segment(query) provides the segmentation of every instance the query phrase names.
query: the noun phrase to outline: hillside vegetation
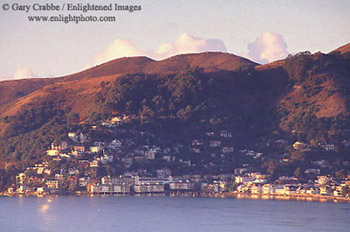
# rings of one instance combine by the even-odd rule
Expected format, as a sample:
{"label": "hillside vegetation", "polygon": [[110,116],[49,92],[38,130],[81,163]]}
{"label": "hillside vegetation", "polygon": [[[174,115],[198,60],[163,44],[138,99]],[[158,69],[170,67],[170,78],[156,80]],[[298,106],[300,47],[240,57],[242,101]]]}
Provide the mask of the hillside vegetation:
{"label": "hillside vegetation", "polygon": [[92,125],[97,125],[115,115],[128,115],[130,119],[127,125],[154,133],[162,138],[164,142],[187,141],[210,130],[228,130],[233,132],[232,140],[237,144],[255,144],[263,138],[273,138],[280,137],[338,144],[349,138],[350,124],[349,116],[350,78],[350,54],[343,48],[339,51],[335,51],[329,54],[303,52],[274,63],[265,65],[258,65],[246,59],[223,53],[208,53],[181,55],[161,61],[155,61],[145,57],[125,58],[112,61],[73,75],[59,78],[0,82],[0,161],[30,162],[43,158],[51,142],[65,138],[71,129],[81,130]]}

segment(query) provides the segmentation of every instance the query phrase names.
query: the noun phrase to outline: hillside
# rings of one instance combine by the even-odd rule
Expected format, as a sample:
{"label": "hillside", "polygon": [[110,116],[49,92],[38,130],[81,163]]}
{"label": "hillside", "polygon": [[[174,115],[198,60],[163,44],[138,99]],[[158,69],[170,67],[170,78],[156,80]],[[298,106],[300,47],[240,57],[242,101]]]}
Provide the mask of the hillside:
{"label": "hillside", "polygon": [[60,100],[62,105],[72,107],[74,111],[78,111],[82,114],[82,118],[86,118],[87,114],[91,109],[91,96],[96,92],[98,87],[102,81],[109,82],[119,75],[141,73],[159,75],[167,75],[185,71],[189,67],[198,67],[202,68],[207,72],[217,70],[231,71],[243,67],[256,65],[255,63],[240,57],[225,53],[219,53],[211,52],[208,53],[181,55],[173,57],[160,61],[155,61],[146,57],[120,58],[94,67],[81,72],[64,77],[47,79],[39,79],[21,80],[0,82],[0,93],[1,97],[0,102],[0,116],[10,116],[26,108],[39,105],[44,101],[56,101]]}
{"label": "hillside", "polygon": [[47,78],[48,79],[34,79],[18,80],[4,81],[0,82],[0,112],[2,112],[6,111],[6,109],[10,108],[13,106],[13,102],[28,95],[37,90],[39,90],[46,85],[56,82],[56,80]]}
{"label": "hillside", "polygon": [[212,52],[205,52],[207,53],[178,55],[161,61],[157,61],[149,64],[144,69],[143,73],[152,74],[162,74],[160,75],[176,73],[185,71],[188,66],[192,67],[196,67],[203,68],[205,72],[226,71],[233,71],[243,67],[252,66],[258,65],[257,64],[244,58],[230,54],[226,53]]}
{"label": "hillside", "polygon": [[350,43],[346,44],[332,51],[331,53],[334,52],[340,52],[342,54],[349,52],[350,52]]}
{"label": "hillside", "polygon": [[[285,62],[284,67],[292,78],[293,85],[288,93],[281,100],[278,105],[278,110],[283,117],[280,123],[281,129],[288,131],[295,131],[296,133],[307,134],[311,137],[310,132],[315,133],[316,129],[320,131],[316,133],[326,132],[332,127],[331,118],[335,124],[336,119],[348,121],[349,113],[349,102],[350,84],[349,73],[350,69],[348,57],[339,55],[331,54],[327,55],[320,53],[312,54],[306,53],[302,53]],[[321,136],[324,142],[327,138]],[[337,128],[340,130],[347,128]]]}
{"label": "hillside", "polygon": [[176,73],[185,71],[188,66],[193,67],[198,67],[202,68],[206,71],[223,70],[228,71],[232,71],[245,66],[252,66],[257,64],[244,58],[233,55],[232,54],[216,52],[206,52],[208,53],[203,53],[180,55],[175,56],[164,60],[156,61],[146,57],[132,57],[116,59],[75,74],[64,77],[64,81],[77,80],[85,78],[89,78],[119,74],[132,74],[139,73],[163,75]]}
{"label": "hillside", "polygon": [[159,61],[143,57],[123,58],[114,60],[69,76],[49,79],[34,79],[0,82],[0,160],[34,160],[43,157],[51,141],[64,138],[71,128],[85,129],[85,125],[100,125],[101,121],[107,120],[116,115],[126,115],[132,120],[125,126],[154,133],[160,138],[159,144],[180,141],[184,143],[209,131],[232,130],[232,140],[235,146],[254,146],[262,139],[272,139],[278,137],[291,141],[298,139],[308,142],[312,141],[339,144],[344,140],[349,139],[346,131],[350,131],[349,113],[350,81],[350,62],[347,45],[337,49],[338,53],[327,54],[303,52],[283,60],[264,65],[259,65],[246,59],[231,54],[214,52],[180,55]]}

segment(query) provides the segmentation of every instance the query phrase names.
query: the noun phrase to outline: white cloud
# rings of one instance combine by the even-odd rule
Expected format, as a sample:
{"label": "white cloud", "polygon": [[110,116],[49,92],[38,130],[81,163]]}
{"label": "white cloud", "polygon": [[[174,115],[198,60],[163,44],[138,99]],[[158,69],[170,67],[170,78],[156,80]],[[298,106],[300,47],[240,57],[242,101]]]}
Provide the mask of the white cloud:
{"label": "white cloud", "polygon": [[277,33],[269,32],[263,32],[262,36],[257,38],[256,39],[255,41],[248,44],[248,54],[245,54],[247,58],[259,63],[263,63],[262,64],[286,58],[288,54],[287,50],[287,46],[283,38],[283,36]]}
{"label": "white cloud", "polygon": [[37,76],[33,73],[33,70],[29,67],[22,67],[18,68],[15,72],[15,74],[14,74],[12,79],[20,79],[33,78]]}
{"label": "white cloud", "polygon": [[11,80],[21,79],[34,78],[38,76],[34,74],[33,70],[29,67],[19,67],[21,68],[17,68],[14,73],[13,76],[4,76],[0,75],[0,81]]}
{"label": "white cloud", "polygon": [[143,52],[137,49],[133,42],[129,40],[124,40],[116,38],[114,41],[111,45],[109,45],[107,49],[101,52],[98,52],[94,57],[94,65],[100,64],[113,59],[123,57],[138,56],[143,54]]}
{"label": "white cloud", "polygon": [[226,51],[225,45],[222,40],[214,39],[206,39],[195,37],[186,33],[184,33],[179,36],[175,42],[171,43],[163,43],[159,45],[157,51],[144,51],[137,48],[132,41],[117,38],[112,44],[108,46],[106,50],[97,53],[94,57],[93,65],[97,65],[108,61],[114,59],[123,57],[138,56],[147,56],[154,59],[162,59],[167,58],[174,55],[188,53],[193,53],[209,51]]}
{"label": "white cloud", "polygon": [[165,43],[161,44],[156,52],[153,56],[154,58],[163,59],[177,54],[192,53],[208,51],[227,51],[223,41],[216,39],[204,39],[196,37],[186,33],[184,33],[178,37],[175,43]]}

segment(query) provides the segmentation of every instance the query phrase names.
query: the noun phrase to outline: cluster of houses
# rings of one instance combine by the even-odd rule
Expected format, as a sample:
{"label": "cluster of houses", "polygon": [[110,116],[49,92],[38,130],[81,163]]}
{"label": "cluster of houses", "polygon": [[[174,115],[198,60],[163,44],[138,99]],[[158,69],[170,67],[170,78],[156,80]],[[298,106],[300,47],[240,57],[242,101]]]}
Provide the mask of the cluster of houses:
{"label": "cluster of houses", "polygon": [[296,177],[289,177],[283,176],[279,177],[275,183],[268,183],[266,176],[259,173],[250,173],[245,176],[235,176],[235,182],[237,185],[236,193],[262,194],[269,195],[281,195],[310,196],[331,196],[340,197],[338,196],[350,197],[350,176],[341,180],[337,180],[331,177],[327,176],[317,176],[317,179],[314,181],[310,181],[302,185]]}
{"label": "cluster of houses", "polygon": [[[321,176],[321,170],[330,167],[328,160],[318,160],[311,163],[309,168],[302,171],[308,176],[312,176],[307,184],[301,184],[296,177],[279,177],[277,181],[271,183],[268,176],[257,172],[253,172],[250,163],[261,163],[266,158],[262,152],[234,147],[232,140],[232,132],[226,130],[206,132],[201,138],[194,138],[186,144],[176,143],[170,146],[162,146],[157,143],[154,134],[133,129],[127,129],[121,126],[130,119],[126,115],[118,117],[114,117],[102,123],[101,127],[93,126],[92,130],[102,129],[111,132],[114,136],[108,139],[96,139],[91,134],[80,131],[68,132],[66,141],[54,141],[46,152],[47,160],[28,168],[16,176],[16,183],[8,189],[7,194],[15,194],[36,195],[74,193],[101,194],[147,194],[170,193],[192,193],[207,194],[218,193],[282,195],[301,194],[336,196],[349,196],[349,177],[339,180],[326,176]],[[232,174],[220,175],[191,175],[173,176],[167,164],[171,163],[185,167],[195,168],[201,165],[208,170],[218,168],[215,162],[219,162],[233,156],[243,157],[244,162],[232,167]],[[142,162],[159,162],[166,165],[157,170],[134,169],[134,165]],[[122,167],[124,174],[115,176],[103,175],[99,174],[99,170],[108,166],[113,167]],[[297,140],[291,147],[296,150],[308,149],[311,145]],[[319,143],[318,147],[327,151],[332,151],[336,148],[333,144]],[[279,139],[273,142],[281,146],[289,145],[287,140]],[[280,163],[289,162],[289,157],[281,155]],[[350,142],[345,140],[341,143],[345,146],[350,146]],[[68,162],[74,165],[64,166],[60,164]],[[183,156],[184,153],[193,155]],[[343,165],[350,166],[350,162]]]}
{"label": "cluster of houses", "polygon": [[[310,144],[305,142],[299,141],[297,141],[292,145],[295,150],[310,149],[312,148],[310,147],[316,148],[327,151],[335,151],[336,149],[336,145],[334,144],[323,142],[317,142],[314,144]],[[340,144],[341,149],[342,148],[346,148],[346,149],[350,148],[350,141],[348,140],[342,140]]]}
{"label": "cluster of houses", "polygon": [[[6,195],[13,195],[17,194],[42,196],[49,194],[62,194],[62,187],[65,183],[76,182],[79,186],[81,191],[71,191],[70,194],[94,194],[92,195],[117,194],[123,195],[130,194],[181,194],[185,193],[200,194],[246,194],[261,195],[284,196],[311,196],[320,197],[324,196],[335,197],[350,198],[350,176],[341,180],[328,176],[317,176],[316,180],[301,184],[296,177],[281,176],[273,183],[269,182],[268,176],[257,172],[241,174],[243,169],[236,169],[235,174],[211,175],[187,175],[172,177],[169,168],[158,169],[156,177],[145,176],[141,176],[136,172],[127,172],[122,175],[116,176],[105,176],[101,178],[93,178],[89,176],[79,177],[77,170],[72,169],[66,174],[55,173],[52,178],[34,177],[27,172],[19,173],[16,177],[16,185],[8,189]],[[32,171],[36,171],[36,174],[50,174],[46,162],[27,169]]]}
{"label": "cluster of houses", "polygon": [[156,177],[151,177],[127,176],[123,175],[118,177],[111,177],[107,176],[102,178],[101,179],[100,183],[94,183],[89,185],[86,191],[92,194],[152,194],[170,192],[194,192],[194,183],[188,181],[181,178],[176,178],[170,177],[166,178]]}
{"label": "cluster of houses", "polygon": [[[262,153],[257,152],[250,150],[236,150],[232,144],[232,133],[228,131],[224,130],[217,132],[207,132],[204,139],[194,139],[186,145],[181,143],[176,143],[171,146],[162,147],[156,143],[153,143],[155,135],[150,133],[135,130],[131,129],[129,130],[118,128],[119,135],[108,141],[109,142],[96,140],[86,133],[80,132],[68,132],[69,141],[63,141],[53,142],[50,148],[45,153],[55,161],[60,161],[63,159],[77,159],[81,163],[88,163],[91,168],[97,168],[101,165],[112,163],[120,163],[126,169],[130,168],[133,164],[145,161],[154,161],[177,162],[185,166],[194,166],[196,165],[190,157],[183,157],[181,153],[201,155],[202,158],[207,157],[212,160],[225,158],[231,156],[235,151],[252,158],[257,159],[262,158]],[[115,117],[110,120],[103,122],[101,127],[111,131],[120,125],[126,120],[125,117]],[[204,167],[215,168],[213,163],[202,160],[202,163],[207,163]],[[141,144],[134,139],[141,137],[143,142]],[[98,129],[95,125],[94,129]]]}

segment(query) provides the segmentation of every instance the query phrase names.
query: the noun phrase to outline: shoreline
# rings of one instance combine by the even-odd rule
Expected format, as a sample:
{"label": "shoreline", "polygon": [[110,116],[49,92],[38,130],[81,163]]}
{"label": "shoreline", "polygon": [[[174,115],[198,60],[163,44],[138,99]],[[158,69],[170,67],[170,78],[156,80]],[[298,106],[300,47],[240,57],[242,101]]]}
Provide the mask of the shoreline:
{"label": "shoreline", "polygon": [[123,196],[142,197],[187,197],[220,198],[246,199],[253,200],[280,200],[287,201],[285,200],[294,201],[322,202],[345,203],[350,203],[350,198],[336,196],[304,194],[262,194],[240,193],[212,193],[208,194],[204,193],[195,193],[189,192],[187,193],[157,193],[135,194],[97,194],[85,193],[63,194],[52,194],[38,195],[32,194],[28,195],[24,194],[14,194],[0,193],[0,197],[38,197],[40,198],[45,197],[49,197],[56,196],[54,197],[65,196],[74,196],[78,197],[83,196],[93,197],[108,196],[125,197]]}
{"label": "shoreline", "polygon": [[341,202],[346,203],[350,203],[350,198],[343,197],[339,196],[332,196],[316,194],[261,194],[233,193],[222,193],[223,197],[230,197],[240,199],[262,200],[292,200],[297,201],[328,202],[332,202],[336,203]]}

